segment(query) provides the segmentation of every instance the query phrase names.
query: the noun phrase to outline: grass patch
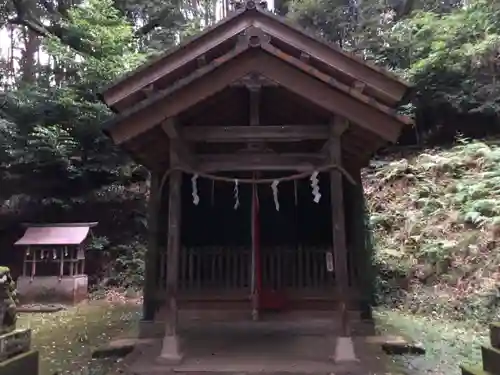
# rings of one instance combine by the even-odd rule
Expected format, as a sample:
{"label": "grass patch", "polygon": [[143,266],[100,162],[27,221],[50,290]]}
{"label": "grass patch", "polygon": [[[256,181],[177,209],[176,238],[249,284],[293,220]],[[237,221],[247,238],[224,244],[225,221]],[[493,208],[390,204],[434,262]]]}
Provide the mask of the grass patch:
{"label": "grass patch", "polygon": [[140,316],[140,305],[129,303],[123,303],[111,304],[105,301],[95,301],[82,304],[64,311],[48,314],[20,314],[18,321],[18,328],[31,328],[33,333],[32,347],[40,351],[40,375],[82,375],[86,374],[99,375],[104,374],[113,363],[109,361],[91,360],[91,353],[94,348],[107,342],[114,337],[127,334],[133,334],[137,322]]}
{"label": "grass patch", "polygon": [[482,324],[467,322],[460,322],[429,316],[412,315],[401,311],[391,310],[378,310],[376,314],[377,326],[380,333],[385,334],[400,334],[423,343],[427,353],[422,356],[396,356],[392,357],[398,370],[408,375],[423,374],[439,375],[437,374],[456,375],[460,374],[460,365],[481,363],[481,345],[488,343],[488,328]]}

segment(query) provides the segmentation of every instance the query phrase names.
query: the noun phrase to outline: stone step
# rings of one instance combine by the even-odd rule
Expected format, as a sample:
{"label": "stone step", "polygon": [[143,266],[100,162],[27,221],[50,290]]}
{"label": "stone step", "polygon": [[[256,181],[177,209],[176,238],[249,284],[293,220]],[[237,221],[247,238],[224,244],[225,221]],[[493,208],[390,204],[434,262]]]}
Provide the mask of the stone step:
{"label": "stone step", "polygon": [[472,366],[461,366],[461,374],[464,375],[495,375],[491,373],[486,371],[480,366],[470,367]]}
{"label": "stone step", "polygon": [[39,375],[39,355],[38,351],[30,351],[25,353],[21,354],[0,362],[0,375],[26,374],[33,375]]}
{"label": "stone step", "polygon": [[492,347],[500,349],[500,323],[496,322],[497,323],[491,323],[489,327],[490,329],[490,342]]}
{"label": "stone step", "polygon": [[[277,372],[273,371],[265,372],[260,371],[256,372],[245,372],[237,371],[239,372],[217,371],[190,371],[184,372],[175,370],[170,372],[162,372],[161,375],[332,375],[332,372],[291,372],[285,371]],[[334,375],[353,375],[352,371],[345,371],[343,372],[335,372]],[[152,372],[150,373],[141,373],[141,375],[159,375],[159,372]]]}
{"label": "stone step", "polygon": [[482,351],[483,367],[484,371],[489,372],[493,374],[500,374],[500,350],[492,347],[486,346],[482,346]]}

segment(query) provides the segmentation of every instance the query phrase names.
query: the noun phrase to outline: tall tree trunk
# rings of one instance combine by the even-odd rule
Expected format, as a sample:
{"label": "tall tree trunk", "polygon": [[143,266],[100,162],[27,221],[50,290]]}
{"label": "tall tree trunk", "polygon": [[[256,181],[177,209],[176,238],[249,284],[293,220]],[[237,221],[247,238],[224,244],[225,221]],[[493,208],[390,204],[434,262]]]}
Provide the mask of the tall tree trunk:
{"label": "tall tree trunk", "polygon": [[29,29],[25,28],[24,33],[24,41],[25,47],[22,53],[21,71],[22,72],[21,79],[22,84],[32,84],[35,82],[36,78],[37,58],[36,60],[37,53],[40,47],[40,38],[36,33]]}

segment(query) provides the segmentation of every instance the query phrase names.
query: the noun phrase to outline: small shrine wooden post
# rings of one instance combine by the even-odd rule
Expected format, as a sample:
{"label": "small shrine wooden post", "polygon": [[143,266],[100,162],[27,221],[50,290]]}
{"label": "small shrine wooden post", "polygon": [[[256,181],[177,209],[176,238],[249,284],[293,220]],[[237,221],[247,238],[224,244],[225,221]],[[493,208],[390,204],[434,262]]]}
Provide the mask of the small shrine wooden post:
{"label": "small shrine wooden post", "polygon": [[[169,180],[168,239],[167,248],[167,280],[166,284],[168,313],[166,319],[165,334],[159,359],[162,362],[174,363],[179,362],[182,358],[180,351],[177,333],[177,296],[178,270],[180,247],[181,199],[182,171],[175,170],[170,173]],[[171,168],[178,166],[179,159],[174,147],[175,139],[170,139],[170,164]]]}

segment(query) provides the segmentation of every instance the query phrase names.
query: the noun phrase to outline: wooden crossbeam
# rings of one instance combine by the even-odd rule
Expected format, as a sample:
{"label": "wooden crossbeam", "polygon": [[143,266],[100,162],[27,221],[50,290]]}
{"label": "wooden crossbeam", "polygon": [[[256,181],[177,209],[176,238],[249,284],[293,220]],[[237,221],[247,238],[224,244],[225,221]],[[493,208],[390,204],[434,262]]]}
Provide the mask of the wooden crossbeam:
{"label": "wooden crossbeam", "polygon": [[241,154],[221,154],[199,155],[200,162],[199,169],[206,172],[211,171],[268,171],[291,170],[296,171],[311,170],[317,167],[324,166],[329,160],[322,155],[316,154],[298,154],[250,153],[243,153]]}
{"label": "wooden crossbeam", "polygon": [[329,129],[328,125],[263,125],[259,126],[231,126],[227,127],[219,126],[185,126],[180,129],[181,135],[186,141],[195,142],[229,143],[232,142],[257,142],[261,141],[274,142],[293,142],[307,140],[326,140],[329,136]]}

